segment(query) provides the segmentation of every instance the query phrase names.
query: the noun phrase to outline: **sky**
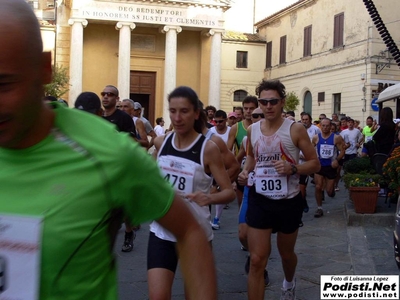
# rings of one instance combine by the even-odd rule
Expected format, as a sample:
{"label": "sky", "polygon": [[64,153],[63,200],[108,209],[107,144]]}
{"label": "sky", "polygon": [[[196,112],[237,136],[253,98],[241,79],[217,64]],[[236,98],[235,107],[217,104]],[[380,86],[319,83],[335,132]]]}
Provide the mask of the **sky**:
{"label": "sky", "polygon": [[[242,32],[249,33],[253,33],[254,23],[259,21],[290,5],[298,1],[299,0],[233,0],[232,6],[225,14],[225,29],[229,30]],[[253,5],[254,1],[256,5],[256,9],[254,15],[254,21],[253,18]]]}

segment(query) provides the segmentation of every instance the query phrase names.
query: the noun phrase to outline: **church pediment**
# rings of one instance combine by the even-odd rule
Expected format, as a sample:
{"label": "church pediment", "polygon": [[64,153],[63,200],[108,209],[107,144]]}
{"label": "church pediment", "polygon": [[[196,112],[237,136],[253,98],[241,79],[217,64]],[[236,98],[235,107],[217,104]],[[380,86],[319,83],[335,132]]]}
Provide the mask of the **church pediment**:
{"label": "church pediment", "polygon": [[[216,7],[220,7],[225,10],[230,8],[232,4],[233,0],[176,0],[120,0],[88,0],[91,1],[101,2],[120,3],[135,3],[154,4],[182,6],[186,5],[191,6],[201,6]],[[89,2],[86,0],[66,0],[72,7],[71,2],[75,2],[75,4],[82,2]]]}
{"label": "church pediment", "polygon": [[126,0],[120,1],[90,0],[80,0],[73,2],[71,18],[78,18],[90,20],[131,22],[136,23],[163,25],[170,25],[186,27],[208,28],[223,29],[224,24],[223,17],[223,12],[231,6],[224,3],[229,1],[207,0],[199,1],[193,0],[189,1],[145,0]]}

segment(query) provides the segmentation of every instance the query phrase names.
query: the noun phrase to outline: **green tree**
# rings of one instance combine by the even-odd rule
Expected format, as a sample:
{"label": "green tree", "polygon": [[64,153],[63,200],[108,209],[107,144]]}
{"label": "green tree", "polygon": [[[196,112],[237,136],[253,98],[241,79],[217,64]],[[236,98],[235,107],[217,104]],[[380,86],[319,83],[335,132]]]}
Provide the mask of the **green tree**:
{"label": "green tree", "polygon": [[291,92],[286,95],[286,99],[284,109],[286,111],[295,111],[300,102],[300,101],[295,92]]}
{"label": "green tree", "polygon": [[50,96],[50,95],[55,97],[58,99],[62,97],[65,93],[69,91],[69,80],[68,71],[66,67],[58,65],[57,65],[53,67],[52,76],[52,82],[44,86],[45,97],[46,96]]}

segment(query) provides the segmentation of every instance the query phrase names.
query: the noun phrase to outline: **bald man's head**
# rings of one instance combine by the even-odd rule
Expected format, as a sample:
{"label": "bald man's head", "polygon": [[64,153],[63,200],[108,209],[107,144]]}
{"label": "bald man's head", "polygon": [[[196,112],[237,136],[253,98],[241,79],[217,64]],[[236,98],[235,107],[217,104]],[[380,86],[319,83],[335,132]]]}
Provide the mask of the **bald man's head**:
{"label": "bald man's head", "polygon": [[40,63],[41,54],[43,50],[40,28],[38,21],[31,7],[23,0],[0,0],[0,36],[6,37],[10,39],[17,39],[21,46],[25,51],[26,57],[29,62],[35,64],[35,65]]}
{"label": "bald man's head", "polygon": [[24,0],[0,0],[0,84],[2,88],[1,98],[7,101],[0,101],[0,147],[11,148],[25,148],[40,142],[49,132],[54,114],[43,102],[43,85],[51,82],[51,53],[43,53],[40,29],[38,22],[30,6]]}

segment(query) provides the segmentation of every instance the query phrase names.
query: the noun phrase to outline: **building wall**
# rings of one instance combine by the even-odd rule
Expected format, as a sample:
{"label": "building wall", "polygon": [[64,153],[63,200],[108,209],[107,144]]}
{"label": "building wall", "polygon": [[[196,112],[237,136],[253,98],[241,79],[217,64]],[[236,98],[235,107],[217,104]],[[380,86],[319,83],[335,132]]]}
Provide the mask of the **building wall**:
{"label": "building wall", "polygon": [[[329,116],[333,112],[333,93],[341,93],[342,110],[338,113],[349,115],[364,122],[367,116],[377,114],[371,107],[371,101],[373,97],[373,90],[378,90],[378,82],[384,81],[395,83],[400,81],[400,74],[399,69],[393,62],[390,68],[383,68],[379,74],[375,74],[377,57],[386,48],[372,22],[362,1],[331,0],[305,0],[258,23],[259,34],[268,42],[272,41],[272,68],[266,69],[264,74],[265,78],[279,78],[286,86],[288,92],[293,91],[300,97],[300,104],[297,114],[303,110],[305,92],[310,91],[312,95],[312,114],[315,119],[320,113],[325,113]],[[400,32],[394,29],[400,24],[398,10],[400,3],[395,0],[378,0],[374,1],[379,13],[386,24],[395,42],[400,42]],[[334,16],[344,11],[344,46],[333,49]],[[312,56],[303,58],[304,27],[312,25],[312,43],[311,50]],[[287,35],[286,63],[279,65],[280,37]],[[317,98],[319,92],[325,92],[325,101],[318,103]]]}
{"label": "building wall", "polygon": [[[221,109],[227,112],[231,112],[235,106],[242,106],[241,102],[233,102],[235,90],[245,90],[251,95],[255,95],[255,89],[258,83],[261,81],[263,72],[265,65],[265,44],[263,43],[240,42],[228,41],[223,41],[222,46],[222,60],[221,64],[222,68],[221,73],[221,92],[220,109]],[[237,51],[248,51],[248,68],[244,69],[240,68],[236,68],[236,55]]]}

